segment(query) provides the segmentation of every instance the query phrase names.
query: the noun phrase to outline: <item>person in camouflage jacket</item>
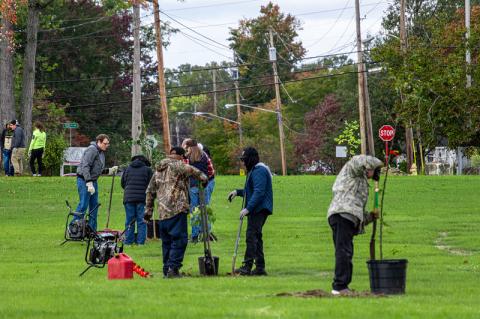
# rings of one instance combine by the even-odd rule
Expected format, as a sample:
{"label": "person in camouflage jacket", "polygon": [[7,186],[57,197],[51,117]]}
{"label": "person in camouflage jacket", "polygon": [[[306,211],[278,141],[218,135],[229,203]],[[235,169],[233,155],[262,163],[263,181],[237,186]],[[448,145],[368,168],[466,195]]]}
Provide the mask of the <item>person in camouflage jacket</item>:
{"label": "person in camouflage jacket", "polygon": [[160,217],[159,234],[162,241],[163,263],[163,272],[165,277],[170,278],[180,277],[179,269],[181,268],[188,240],[187,220],[187,216],[189,209],[189,177],[191,176],[203,182],[208,180],[207,176],[197,169],[192,166],[185,164],[182,160],[185,153],[184,149],[180,147],[173,147],[170,152],[169,156],[158,163],[153,176],[146,191],[146,198],[145,219],[148,220],[152,217],[153,213],[155,198],[157,203],[157,210]]}
{"label": "person in camouflage jacket", "polygon": [[353,236],[364,232],[364,226],[378,217],[374,214],[365,212],[365,208],[367,203],[369,190],[368,178],[378,181],[380,176],[380,170],[383,165],[382,161],[374,157],[367,155],[359,155],[354,157],[345,164],[337,177],[333,186],[333,198],[329,207],[327,216],[329,224],[332,230],[335,250],[335,274],[332,286],[332,294],[336,295],[349,293],[348,285],[351,283],[353,266],[352,261],[354,248],[353,247]]}

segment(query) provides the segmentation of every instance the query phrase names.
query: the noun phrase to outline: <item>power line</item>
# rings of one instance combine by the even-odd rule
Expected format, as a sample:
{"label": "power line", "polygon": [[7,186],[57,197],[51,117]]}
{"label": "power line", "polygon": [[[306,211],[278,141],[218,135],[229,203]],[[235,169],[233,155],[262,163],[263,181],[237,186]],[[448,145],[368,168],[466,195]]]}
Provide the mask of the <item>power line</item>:
{"label": "power line", "polygon": [[[309,77],[298,79],[287,80],[283,83],[289,83],[305,81],[318,79],[323,78],[330,78],[343,75],[356,74],[365,72],[369,71],[364,71],[360,72],[356,71],[346,71],[348,72],[335,73],[317,76]],[[214,93],[229,92],[234,91],[236,88],[231,88],[229,89],[224,89],[212,91],[205,91],[196,93],[188,94],[184,94],[172,95],[166,97],[168,98],[180,97],[191,96],[195,96]],[[95,103],[79,105],[73,105],[65,106],[65,108],[73,108],[94,106],[124,103],[130,103],[132,100],[122,100],[124,101],[107,102]],[[253,85],[250,85],[239,87],[239,89],[248,89],[253,88],[270,86],[274,85],[273,81],[272,83],[265,83]],[[160,99],[157,95],[156,97],[146,98],[142,98],[142,102],[152,101],[156,101]]]}
{"label": "power line", "polygon": [[324,39],[332,30],[335,27],[339,20],[342,16],[350,1],[351,0],[348,0],[345,5],[345,6],[341,11],[339,15],[336,20],[335,20],[333,25],[329,28],[329,30],[325,32],[322,36],[313,43],[308,46],[312,47]]}
{"label": "power line", "polygon": [[216,7],[232,5],[251,2],[257,2],[261,0],[243,0],[245,1],[227,2],[215,4],[198,6],[190,7],[186,7],[174,9],[164,10],[169,12],[176,11],[182,11],[194,9],[199,9],[203,8]]}

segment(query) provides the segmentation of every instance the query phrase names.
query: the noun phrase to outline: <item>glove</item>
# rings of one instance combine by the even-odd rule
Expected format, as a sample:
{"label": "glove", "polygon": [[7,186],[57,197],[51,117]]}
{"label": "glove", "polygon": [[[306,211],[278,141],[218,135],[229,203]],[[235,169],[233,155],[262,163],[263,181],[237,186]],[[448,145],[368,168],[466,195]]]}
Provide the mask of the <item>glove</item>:
{"label": "glove", "polygon": [[240,215],[240,219],[242,219],[247,215],[249,214],[249,211],[245,208],[241,210]]}
{"label": "glove", "polygon": [[145,212],[144,216],[144,220],[148,222],[152,217],[152,209],[146,209]]}
{"label": "glove", "polygon": [[380,179],[381,172],[381,168],[379,167],[375,169],[372,178],[375,181],[379,181]]}
{"label": "glove", "polygon": [[375,211],[370,212],[370,216],[372,220],[373,222],[373,220],[377,220],[379,217],[379,211],[377,210],[373,210]]}
{"label": "glove", "polygon": [[118,169],[118,166],[114,166],[108,169],[108,173],[109,175],[113,175],[117,173]]}
{"label": "glove", "polygon": [[231,202],[232,202],[232,201],[237,195],[237,191],[235,190],[231,192],[230,193],[228,196],[228,201]]}
{"label": "glove", "polygon": [[93,182],[88,182],[86,183],[87,189],[87,190],[92,196],[95,193],[95,189],[93,185]]}

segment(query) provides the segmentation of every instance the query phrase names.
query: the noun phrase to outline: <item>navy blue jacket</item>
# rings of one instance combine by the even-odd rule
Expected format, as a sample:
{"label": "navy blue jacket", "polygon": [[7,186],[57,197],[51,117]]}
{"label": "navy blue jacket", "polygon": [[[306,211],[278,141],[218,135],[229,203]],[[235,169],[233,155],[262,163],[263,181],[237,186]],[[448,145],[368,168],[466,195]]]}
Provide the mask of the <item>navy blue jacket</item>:
{"label": "navy blue jacket", "polygon": [[[202,155],[200,161],[194,162],[190,162],[189,164],[194,167],[198,169],[203,173],[208,176],[208,157],[206,153],[202,151]],[[197,178],[190,177],[190,187],[198,187],[199,182]]]}
{"label": "navy blue jacket", "polygon": [[145,162],[137,159],[132,162],[127,168],[124,172],[121,179],[121,185],[124,190],[124,196],[123,203],[145,203],[146,199],[146,190],[152,177],[153,173],[150,167],[146,166]]}
{"label": "navy blue jacket", "polygon": [[263,163],[259,163],[248,173],[244,189],[240,189],[236,190],[238,196],[245,197],[245,208],[251,213],[255,213],[264,210],[268,211],[269,215],[273,213],[273,200],[272,179],[270,170]]}

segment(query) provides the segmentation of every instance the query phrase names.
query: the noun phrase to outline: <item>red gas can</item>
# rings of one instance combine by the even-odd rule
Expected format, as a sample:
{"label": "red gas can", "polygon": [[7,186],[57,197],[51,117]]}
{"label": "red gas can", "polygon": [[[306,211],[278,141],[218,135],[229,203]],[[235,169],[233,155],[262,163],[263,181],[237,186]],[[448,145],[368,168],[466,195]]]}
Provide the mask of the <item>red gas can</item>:
{"label": "red gas can", "polygon": [[133,270],[134,262],[127,254],[121,253],[108,260],[108,280],[117,279],[133,279]]}

